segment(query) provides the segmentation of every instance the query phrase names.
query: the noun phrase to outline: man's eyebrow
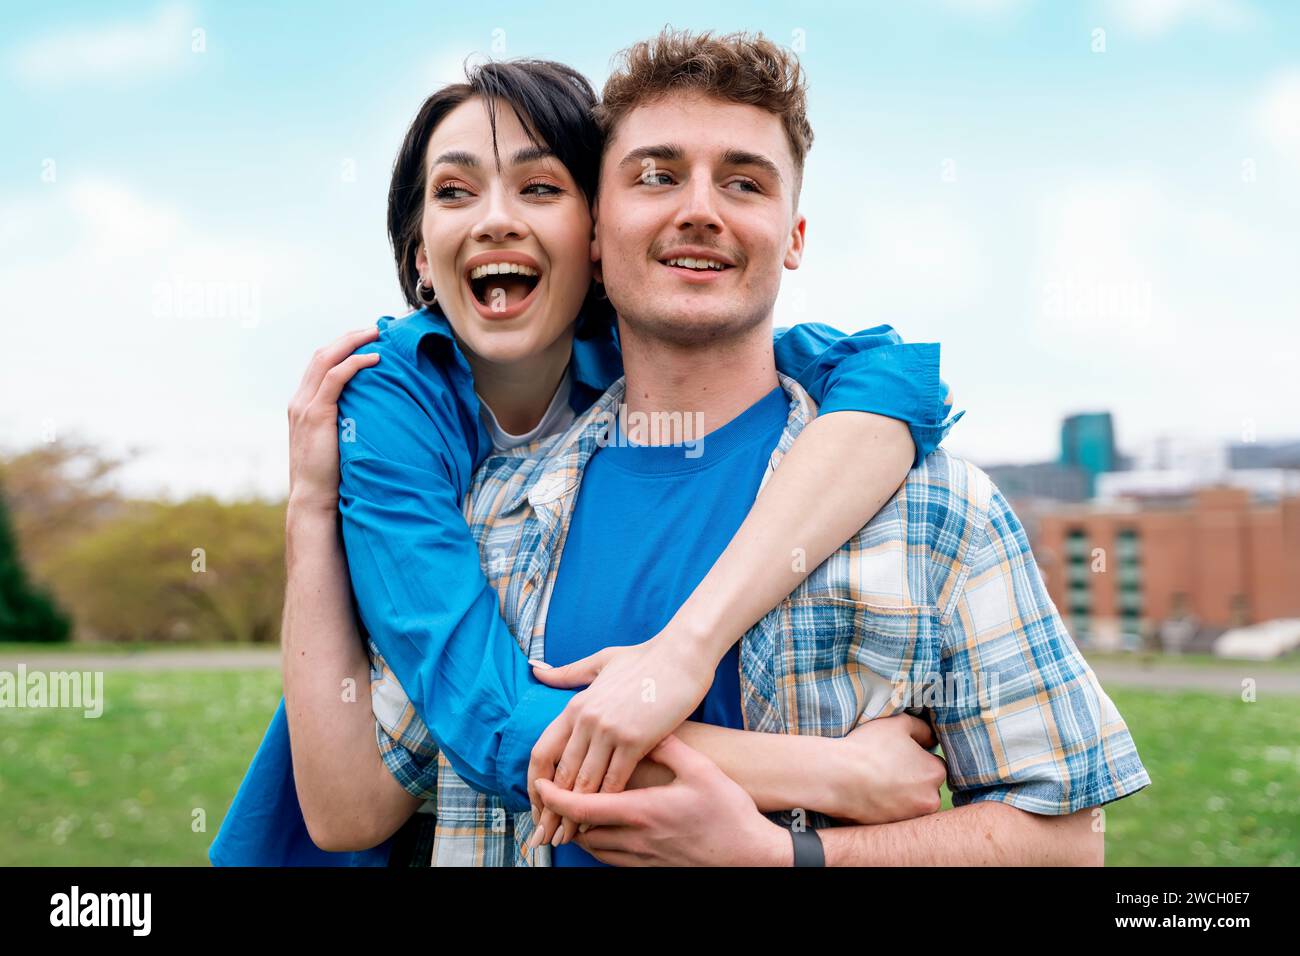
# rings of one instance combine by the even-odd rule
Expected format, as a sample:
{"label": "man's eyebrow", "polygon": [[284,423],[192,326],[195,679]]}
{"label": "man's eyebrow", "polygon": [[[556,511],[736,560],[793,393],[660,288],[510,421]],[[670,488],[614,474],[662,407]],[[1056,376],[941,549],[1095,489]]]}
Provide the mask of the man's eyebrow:
{"label": "man's eyebrow", "polygon": [[641,165],[644,159],[658,160],[669,162],[681,161],[685,154],[681,146],[669,143],[638,147],[630,151],[619,163],[619,168],[631,165]]}
{"label": "man's eyebrow", "polygon": [[761,154],[733,148],[728,150],[723,156],[723,165],[740,166],[753,166],[761,169],[776,178],[777,182],[783,182],[783,178],[777,165],[767,157]]}

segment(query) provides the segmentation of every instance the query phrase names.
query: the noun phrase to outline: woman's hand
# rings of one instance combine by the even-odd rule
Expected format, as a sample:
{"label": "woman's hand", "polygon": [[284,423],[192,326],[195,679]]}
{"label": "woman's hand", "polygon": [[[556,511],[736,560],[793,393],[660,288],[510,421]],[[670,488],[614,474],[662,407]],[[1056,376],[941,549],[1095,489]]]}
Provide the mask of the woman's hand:
{"label": "woman's hand", "polygon": [[[528,775],[530,797],[535,808],[543,806],[535,784],[539,777],[579,793],[623,791],[642,758],[682,724],[703,699],[714,681],[716,666],[679,636],[663,632],[643,644],[627,647],[611,647],[569,665],[554,668],[535,664],[535,676],[550,687],[569,688],[590,685],[575,697],[546,730],[533,748]],[[538,830],[533,843],[551,842],[561,821],[551,810],[544,810],[537,816]],[[558,843],[567,843],[577,834],[573,823],[564,824]]]}
{"label": "woman's hand", "polygon": [[927,751],[937,743],[930,723],[905,713],[895,716],[870,720],[834,743],[827,789],[827,807],[813,807],[831,816],[863,824],[879,824],[911,819],[938,811],[941,804],[939,788],[946,778],[946,762]]}
{"label": "woman's hand", "polygon": [[330,345],[316,351],[288,408],[290,436],[290,509],[299,512],[307,510],[334,513],[338,506],[339,466],[337,402],[343,388],[359,369],[372,366],[379,361],[379,354],[352,355],[356,349],[376,339],[379,333],[377,326],[345,334]]}

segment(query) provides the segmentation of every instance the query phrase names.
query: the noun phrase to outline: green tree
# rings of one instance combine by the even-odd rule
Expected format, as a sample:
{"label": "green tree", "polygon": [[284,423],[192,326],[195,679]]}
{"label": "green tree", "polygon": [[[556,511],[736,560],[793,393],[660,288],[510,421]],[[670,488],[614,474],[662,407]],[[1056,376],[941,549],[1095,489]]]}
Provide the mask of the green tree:
{"label": "green tree", "polygon": [[134,452],[122,457],[109,456],[90,443],[72,437],[36,445],[19,452],[0,455],[0,482],[6,491],[13,529],[30,576],[62,598],[58,584],[45,573],[46,561],[95,527],[120,515],[129,505],[120,496],[112,483],[117,471],[134,456]]}
{"label": "green tree", "polygon": [[69,640],[71,622],[58,609],[48,595],[34,587],[29,581],[20,560],[17,541],[13,532],[3,490],[0,488],[0,641],[37,642],[57,642]]}
{"label": "green tree", "polygon": [[278,638],[284,583],[284,504],[259,501],[223,503],[208,496],[175,503],[139,503],[74,541],[47,561],[46,569],[78,621],[79,634],[90,640],[131,641],[275,642]]}

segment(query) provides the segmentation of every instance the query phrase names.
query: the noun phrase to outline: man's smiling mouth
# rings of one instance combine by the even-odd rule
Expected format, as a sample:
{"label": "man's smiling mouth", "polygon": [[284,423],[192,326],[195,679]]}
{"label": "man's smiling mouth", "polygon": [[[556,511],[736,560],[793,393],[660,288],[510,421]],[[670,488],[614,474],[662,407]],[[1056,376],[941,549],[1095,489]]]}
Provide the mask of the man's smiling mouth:
{"label": "man's smiling mouth", "polygon": [[706,284],[720,279],[722,275],[734,269],[736,264],[729,256],[706,248],[686,247],[678,247],[667,254],[657,258],[658,262],[683,280],[690,284]]}
{"label": "man's smiling mouth", "polygon": [[736,264],[725,255],[702,248],[676,248],[658,260],[659,264],[687,285],[701,286],[710,285],[721,280],[724,275],[736,268]]}
{"label": "man's smiling mouth", "polygon": [[664,264],[671,266],[691,269],[697,271],[722,271],[732,266],[715,259],[688,257],[676,257],[660,261]]}

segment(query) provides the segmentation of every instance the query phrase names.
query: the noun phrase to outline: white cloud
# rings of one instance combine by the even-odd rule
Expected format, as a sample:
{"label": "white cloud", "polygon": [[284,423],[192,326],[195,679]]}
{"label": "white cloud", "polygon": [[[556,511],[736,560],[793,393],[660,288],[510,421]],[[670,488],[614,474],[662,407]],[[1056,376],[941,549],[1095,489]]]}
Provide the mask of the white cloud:
{"label": "white cloud", "polygon": [[902,198],[874,200],[858,209],[856,216],[810,216],[807,251],[802,268],[784,278],[777,320],[784,324],[817,317],[853,316],[846,323],[857,329],[865,316],[880,322],[895,322],[898,315],[909,315],[914,323],[924,316],[940,316],[967,311],[979,302],[987,289],[988,264],[983,236],[967,217],[948,203],[919,198],[909,202]]}
{"label": "white cloud", "polygon": [[191,12],[187,6],[172,4],[161,7],[149,20],[84,25],[34,39],[12,51],[9,58],[11,69],[20,80],[37,87],[55,87],[96,80],[131,77],[175,69],[191,54],[192,30],[195,26]]}
{"label": "white cloud", "polygon": [[1240,0],[1109,0],[1106,9],[1120,24],[1139,36],[1154,37],[1162,35],[1184,23],[1195,23],[1221,30],[1237,30],[1251,25],[1255,20],[1255,10]]}
{"label": "white cloud", "polygon": [[[81,435],[116,451],[140,446],[147,454],[124,475],[132,489],[277,494],[283,492],[283,407],[263,408],[265,353],[294,309],[297,290],[322,288],[324,266],[313,262],[307,251],[262,236],[216,234],[190,221],[183,211],[113,181],[87,179],[47,185],[45,193],[0,202],[0,221],[19,224],[0,233],[0,286],[6,290],[6,313],[14,319],[6,352],[24,357],[7,367],[0,392],[0,430],[6,442],[24,448],[45,439],[50,428],[57,437]],[[293,369],[285,368],[285,382],[272,390],[287,401]]]}
{"label": "white cloud", "polygon": [[1039,255],[1030,272],[1031,345],[1045,367],[1054,369],[1055,380],[1035,386],[1042,402],[1077,407],[1109,407],[1119,412],[1128,446],[1159,433],[1181,433],[1228,438],[1240,433],[1244,420],[1256,421],[1260,432],[1280,437],[1294,429],[1296,339],[1294,305],[1300,298],[1300,281],[1295,274],[1287,216],[1260,217],[1227,193],[1217,198],[1188,194],[1158,179],[1136,177],[1088,178],[1039,200]]}
{"label": "white cloud", "polygon": [[1253,117],[1256,129],[1269,143],[1291,161],[1300,163],[1300,67],[1292,67],[1273,76],[1255,104]]}
{"label": "white cloud", "polygon": [[1165,204],[1154,183],[1139,179],[1110,182],[1081,182],[1043,200],[1038,206],[1041,262],[1036,284],[1030,288],[1032,325],[1041,346],[1067,354],[1102,337],[1115,342],[1148,346],[1172,341],[1175,320],[1168,307],[1169,286],[1153,254],[1159,247],[1155,232],[1165,224]]}

